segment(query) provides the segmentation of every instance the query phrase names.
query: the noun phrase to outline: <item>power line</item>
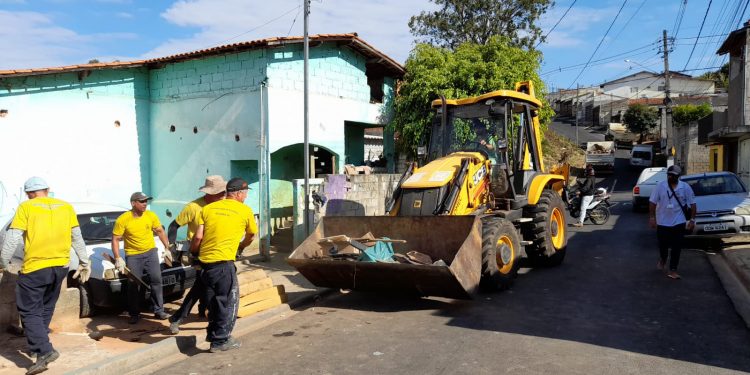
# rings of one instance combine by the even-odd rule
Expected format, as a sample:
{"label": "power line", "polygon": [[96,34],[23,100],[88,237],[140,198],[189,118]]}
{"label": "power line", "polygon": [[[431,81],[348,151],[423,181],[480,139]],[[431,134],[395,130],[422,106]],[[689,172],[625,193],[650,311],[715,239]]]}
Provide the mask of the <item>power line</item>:
{"label": "power line", "polygon": [[542,42],[542,41],[546,39],[549,35],[560,23],[568,13],[578,0],[574,0],[557,22],[554,25],[547,33],[547,34],[543,36],[535,47],[536,49]]}
{"label": "power line", "polygon": [[301,11],[301,8],[300,8],[294,18],[292,24],[291,24],[286,36],[289,37],[290,34],[292,29],[296,22],[296,20],[298,17]]}
{"label": "power line", "polygon": [[[613,62],[618,60],[623,57],[633,57],[640,56],[645,54],[652,53],[657,50],[656,46],[651,48],[637,53],[632,53],[633,51],[624,52],[619,54],[596,60],[594,60],[588,65],[589,67],[601,65]],[[582,66],[586,63],[579,63],[571,66],[561,67],[541,73],[540,75],[548,75],[573,70]]]}
{"label": "power line", "polygon": [[625,29],[637,14],[644,5],[646,2],[646,0],[643,0],[639,6],[636,10],[626,22],[620,30],[613,39],[617,40],[620,35]]}
{"label": "power line", "polygon": [[[590,64],[598,63],[606,60],[610,60],[615,58],[624,56],[638,51],[651,47],[650,49],[637,54],[637,55],[649,52],[656,49],[654,45],[658,42],[652,42],[652,43],[630,50],[618,53],[614,55],[609,56],[590,61]],[[586,63],[578,63],[570,66],[560,67],[541,73],[541,75],[564,71],[579,67],[586,65]]]}
{"label": "power line", "polygon": [[678,12],[678,13],[677,17],[675,21],[675,25],[673,28],[672,33],[673,37],[676,37],[679,32],[680,27],[685,13],[687,4],[687,0],[683,0],[683,1]]}
{"label": "power line", "polygon": [[215,44],[219,45],[224,44],[232,40],[257,30],[267,25],[280,19],[298,9],[302,7],[299,5],[287,11],[273,19],[270,20],[252,29],[234,36],[230,38]]}
{"label": "power line", "polygon": [[612,22],[609,26],[607,30],[600,41],[584,67],[581,70],[577,76],[568,88],[569,90],[575,82],[577,82],[580,77],[586,69],[591,61],[594,57],[598,51],[612,27],[621,13],[626,4],[628,0],[624,0],[623,3],[614,18]]}
{"label": "power line", "polygon": [[[709,11],[713,0],[709,0],[709,2],[700,27],[698,35],[700,37],[701,34]],[[696,38],[696,43],[694,44],[690,54],[683,69],[686,69],[691,59],[697,43],[697,39]]]}

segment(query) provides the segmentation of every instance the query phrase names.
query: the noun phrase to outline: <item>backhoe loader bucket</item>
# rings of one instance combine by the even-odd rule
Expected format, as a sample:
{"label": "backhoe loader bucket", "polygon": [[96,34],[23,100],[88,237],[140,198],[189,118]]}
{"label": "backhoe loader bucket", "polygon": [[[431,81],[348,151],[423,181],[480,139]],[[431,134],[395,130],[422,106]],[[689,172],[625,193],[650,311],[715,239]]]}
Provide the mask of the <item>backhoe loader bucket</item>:
{"label": "backhoe loader bucket", "polygon": [[[438,296],[469,300],[479,285],[481,269],[481,220],[474,216],[440,216],[406,217],[375,216],[371,217],[323,217],[315,230],[290,256],[287,261],[315,286],[425,296]],[[413,250],[429,255],[433,261],[442,260],[446,265],[429,265],[380,262],[364,262],[350,259],[331,258],[331,244],[319,244],[320,238],[341,235],[357,238],[365,236],[369,232],[379,238],[386,237],[396,240],[406,240],[406,243],[392,243],[395,253],[404,254]],[[358,254],[359,250],[351,246],[338,250],[338,254],[344,253]]]}

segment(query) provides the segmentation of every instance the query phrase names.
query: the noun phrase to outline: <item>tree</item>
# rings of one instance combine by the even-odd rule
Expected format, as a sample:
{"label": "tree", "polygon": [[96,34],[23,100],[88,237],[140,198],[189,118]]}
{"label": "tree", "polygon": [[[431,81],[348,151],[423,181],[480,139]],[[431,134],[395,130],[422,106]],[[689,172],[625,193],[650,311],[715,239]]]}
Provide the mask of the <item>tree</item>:
{"label": "tree", "polygon": [[718,70],[702,74],[699,78],[704,79],[708,79],[712,80],[716,83],[716,87],[721,88],[728,89],[729,83],[729,63],[727,62]]}
{"label": "tree", "polygon": [[627,109],[623,117],[624,122],[630,132],[639,134],[639,143],[642,142],[644,133],[652,129],[657,125],[659,117],[657,109],[643,104],[632,104]]}
{"label": "tree", "polygon": [[499,35],[508,37],[512,45],[532,49],[538,40],[542,39],[542,31],[536,24],[540,16],[544,14],[553,1],[549,0],[429,0],[439,6],[438,10],[430,12],[422,12],[417,16],[412,16],[409,21],[409,26],[412,34],[416,37],[418,42],[424,42],[437,46],[454,49],[463,43],[468,42],[479,44],[486,44],[492,36]]}
{"label": "tree", "polygon": [[441,94],[448,98],[457,98],[478,95],[500,89],[513,89],[515,82],[532,80],[538,97],[544,104],[539,114],[544,127],[553,114],[543,97],[545,87],[537,73],[540,63],[541,54],[536,51],[528,51],[511,45],[507,38],[496,36],[489,39],[486,44],[465,43],[457,47],[455,51],[426,44],[418,44],[412,52],[406,63],[406,72],[395,100],[393,120],[390,124],[391,128],[399,133],[397,146],[403,151],[415,153],[416,147],[425,142],[433,116],[430,105],[431,101],[438,98]]}
{"label": "tree", "polygon": [[673,107],[672,113],[674,125],[678,126],[689,125],[690,122],[697,121],[709,115],[714,111],[709,103],[704,103],[699,105],[686,104]]}

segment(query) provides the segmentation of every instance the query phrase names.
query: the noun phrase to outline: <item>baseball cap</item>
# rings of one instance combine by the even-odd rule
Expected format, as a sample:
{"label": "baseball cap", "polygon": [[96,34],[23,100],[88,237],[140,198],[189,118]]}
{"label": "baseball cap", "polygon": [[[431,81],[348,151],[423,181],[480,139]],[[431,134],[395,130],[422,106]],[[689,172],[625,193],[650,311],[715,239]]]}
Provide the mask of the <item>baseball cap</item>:
{"label": "baseball cap", "polygon": [[671,165],[667,170],[667,174],[676,175],[678,176],[682,174],[682,168],[677,165]]}
{"label": "baseball cap", "polygon": [[211,195],[218,194],[225,191],[227,183],[222,176],[218,175],[212,175],[205,178],[204,186],[200,187],[199,190],[200,191]]}
{"label": "baseball cap", "polygon": [[231,179],[227,182],[226,189],[227,192],[234,192],[243,190],[248,189],[248,185],[246,181],[241,178],[236,177]]}
{"label": "baseball cap", "polygon": [[49,187],[45,180],[40,177],[35,176],[28,179],[24,184],[24,192],[32,192],[42,190],[50,188]]}
{"label": "baseball cap", "polygon": [[136,192],[131,195],[130,200],[131,202],[135,201],[148,200],[152,200],[153,198],[146,195],[142,192]]}

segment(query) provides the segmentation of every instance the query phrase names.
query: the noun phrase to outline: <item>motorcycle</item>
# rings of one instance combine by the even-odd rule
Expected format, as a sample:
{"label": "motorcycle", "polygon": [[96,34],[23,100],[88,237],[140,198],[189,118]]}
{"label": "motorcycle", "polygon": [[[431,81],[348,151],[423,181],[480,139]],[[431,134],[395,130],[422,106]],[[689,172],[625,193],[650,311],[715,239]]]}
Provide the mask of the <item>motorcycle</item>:
{"label": "motorcycle", "polygon": [[[606,223],[610,216],[610,208],[612,205],[609,200],[610,199],[610,195],[605,188],[597,188],[592,201],[589,204],[587,208],[585,220],[589,220],[596,225],[602,225]],[[564,200],[572,217],[578,218],[580,214],[580,196],[572,195],[567,188],[564,191]]]}

